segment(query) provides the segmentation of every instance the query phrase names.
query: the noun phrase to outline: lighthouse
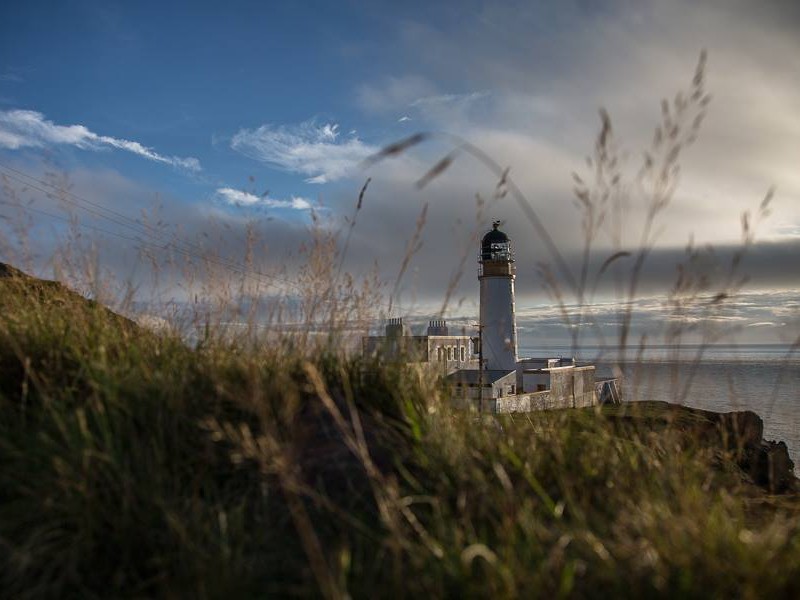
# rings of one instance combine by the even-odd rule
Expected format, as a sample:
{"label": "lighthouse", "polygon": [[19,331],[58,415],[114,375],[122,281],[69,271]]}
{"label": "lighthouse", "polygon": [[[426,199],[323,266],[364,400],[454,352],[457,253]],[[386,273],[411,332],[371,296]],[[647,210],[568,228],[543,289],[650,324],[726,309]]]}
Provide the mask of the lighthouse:
{"label": "lighthouse", "polygon": [[515,296],[514,292],[515,268],[509,237],[499,229],[500,221],[494,221],[492,230],[482,238],[479,259],[480,305],[480,320],[482,353],[486,369],[507,371],[516,369],[517,361],[517,341],[515,317]]}
{"label": "lighthouse", "polygon": [[501,222],[495,221],[491,230],[482,237],[478,259],[479,269],[480,306],[479,341],[468,334],[452,335],[445,322],[440,320],[430,321],[426,335],[412,335],[400,317],[389,321],[384,336],[365,336],[362,340],[364,354],[430,366],[433,372],[439,373],[450,390],[450,399],[455,407],[498,414],[544,410],[588,407],[606,403],[622,402],[618,379],[595,380],[595,365],[577,363],[574,357],[541,357],[519,358],[515,317],[515,262],[509,237],[499,229]]}
{"label": "lighthouse", "polygon": [[599,404],[621,402],[618,379],[595,380],[595,365],[577,363],[574,357],[546,357],[519,358],[515,317],[515,262],[509,237],[499,229],[501,222],[495,221],[491,230],[482,237],[478,259],[480,298],[479,341],[467,334],[452,335],[445,322],[440,320],[430,321],[426,335],[413,335],[400,318],[390,319],[384,336],[365,336],[362,340],[364,354],[425,365],[441,375],[450,390],[450,400],[456,407],[498,414],[595,406]]}

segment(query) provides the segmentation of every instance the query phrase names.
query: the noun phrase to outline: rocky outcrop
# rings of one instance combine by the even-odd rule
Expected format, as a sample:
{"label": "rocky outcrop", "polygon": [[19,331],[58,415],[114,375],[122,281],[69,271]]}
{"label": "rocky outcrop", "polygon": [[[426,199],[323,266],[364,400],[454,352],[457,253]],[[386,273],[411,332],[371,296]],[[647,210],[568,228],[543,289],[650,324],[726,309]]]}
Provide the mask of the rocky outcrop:
{"label": "rocky outcrop", "polygon": [[696,442],[716,448],[730,456],[751,481],[771,493],[800,493],[800,480],[794,474],[794,464],[789,455],[787,445],[782,441],[768,441],[763,439],[763,420],[756,413],[749,411],[718,413],[665,402],[632,402],[607,409],[607,416],[625,427],[656,429],[675,428]]}
{"label": "rocky outcrop", "polygon": [[750,475],[754,482],[773,493],[800,492],[800,481],[794,474],[794,464],[789,455],[787,445],[782,441],[768,441],[762,440],[759,445],[749,448],[738,464]]}

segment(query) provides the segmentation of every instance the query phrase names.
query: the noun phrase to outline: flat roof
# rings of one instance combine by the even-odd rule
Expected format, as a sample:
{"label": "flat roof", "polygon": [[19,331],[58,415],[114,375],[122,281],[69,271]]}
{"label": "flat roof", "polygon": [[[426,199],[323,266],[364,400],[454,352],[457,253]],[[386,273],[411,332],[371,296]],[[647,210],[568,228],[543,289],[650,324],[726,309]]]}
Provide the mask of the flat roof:
{"label": "flat roof", "polygon": [[[451,382],[456,383],[460,383],[470,385],[478,385],[480,381],[480,369],[462,369],[447,375],[446,379]],[[515,374],[516,370],[491,370],[487,369],[483,371],[483,381],[484,385],[493,383],[511,374]]]}

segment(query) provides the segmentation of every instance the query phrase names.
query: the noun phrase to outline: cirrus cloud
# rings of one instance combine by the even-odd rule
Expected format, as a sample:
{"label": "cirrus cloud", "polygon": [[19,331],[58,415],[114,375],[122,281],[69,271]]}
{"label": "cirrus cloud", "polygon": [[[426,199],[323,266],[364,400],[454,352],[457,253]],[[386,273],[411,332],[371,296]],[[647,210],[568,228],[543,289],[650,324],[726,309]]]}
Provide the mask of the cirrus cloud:
{"label": "cirrus cloud", "polygon": [[202,170],[198,159],[191,157],[179,157],[162,155],[138,142],[114,137],[96,134],[83,125],[58,125],[49,120],[40,112],[29,110],[14,109],[7,111],[0,110],[0,147],[12,150],[27,148],[38,148],[56,145],[68,145],[87,150],[98,150],[104,147],[109,147],[126,151],[150,160],[195,172]]}
{"label": "cirrus cloud", "polygon": [[242,129],[232,138],[231,147],[245,156],[267,163],[285,171],[305,175],[307,183],[322,184],[338,180],[350,175],[361,161],[379,149],[365,143],[353,134],[345,139],[340,139],[339,125],[334,123],[319,125],[313,119],[296,125],[278,125],[266,124],[254,129]]}

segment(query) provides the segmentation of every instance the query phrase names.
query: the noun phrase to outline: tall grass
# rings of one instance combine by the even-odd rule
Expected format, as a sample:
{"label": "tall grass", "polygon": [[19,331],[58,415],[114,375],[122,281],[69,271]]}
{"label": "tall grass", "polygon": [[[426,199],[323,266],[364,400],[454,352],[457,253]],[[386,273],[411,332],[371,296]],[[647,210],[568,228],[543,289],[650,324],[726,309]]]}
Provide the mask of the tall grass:
{"label": "tall grass", "polygon": [[[238,597],[647,596],[790,597],[800,595],[800,503],[795,495],[769,496],[736,465],[743,450],[736,433],[699,412],[673,413],[650,403],[637,412],[619,408],[482,418],[450,410],[446,391],[428,372],[413,365],[382,364],[345,351],[346,341],[379,312],[382,287],[374,277],[355,278],[342,269],[348,243],[323,226],[314,231],[300,279],[265,297],[263,272],[226,278],[223,256],[176,265],[196,274],[184,284],[201,299],[156,334],[57,284],[43,283],[12,271],[0,275],[0,587],[6,597]],[[564,286],[583,299],[581,311],[590,318],[592,274],[566,275],[554,244],[554,295]],[[95,264],[78,244],[71,272],[87,274],[85,291],[101,289]],[[538,216],[503,168],[496,197],[513,196],[536,227]],[[592,239],[599,205],[589,193],[585,228]],[[384,158],[408,149],[424,135],[386,148]],[[495,167],[477,148],[459,142],[459,148]],[[421,185],[445,171],[447,160],[434,166]],[[418,248],[411,235],[409,257]]]}
{"label": "tall grass", "polygon": [[287,346],[247,353],[221,341],[194,352],[174,336],[150,335],[59,289],[29,289],[30,283],[4,280],[2,343],[2,410],[0,414],[0,524],[2,585],[12,597],[180,595],[215,596],[306,595],[342,596],[407,595],[698,595],[710,589],[719,595],[796,595],[800,554],[797,501],[769,501],[724,458],[720,446],[670,428],[660,432],[621,426],[619,421],[597,412],[564,412],[477,422],[470,415],[451,412],[439,391],[423,374],[405,367],[376,364],[317,351],[311,357]]}

